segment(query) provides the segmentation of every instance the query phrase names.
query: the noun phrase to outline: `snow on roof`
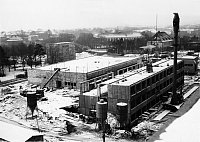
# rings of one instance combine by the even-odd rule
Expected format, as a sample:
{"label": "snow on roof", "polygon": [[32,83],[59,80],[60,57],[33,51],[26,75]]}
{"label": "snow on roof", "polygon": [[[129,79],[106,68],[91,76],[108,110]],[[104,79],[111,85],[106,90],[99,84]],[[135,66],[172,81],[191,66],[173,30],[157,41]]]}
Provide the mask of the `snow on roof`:
{"label": "snow on roof", "polygon": [[141,33],[133,33],[131,34],[108,34],[102,35],[103,37],[108,38],[132,38],[141,37],[142,36]]}
{"label": "snow on roof", "polygon": [[[125,86],[129,86],[148,77],[163,70],[163,69],[168,68],[168,67],[173,65],[173,60],[162,60],[160,61],[159,61],[155,63],[153,63],[153,71],[152,73],[148,73],[146,70],[146,66],[136,70],[132,72],[132,76],[131,74],[130,76],[125,78],[122,80],[118,81],[112,84],[115,85]],[[176,62],[180,62],[182,60],[179,60]],[[131,73],[129,72],[128,72],[129,74]],[[125,77],[125,74],[124,75]]]}
{"label": "snow on roof", "polygon": [[73,60],[50,65],[38,68],[38,69],[43,70],[54,70],[54,68],[59,68],[62,70],[60,71],[70,72],[74,72],[85,73],[90,72],[104,68],[121,63],[133,60],[135,59],[136,60],[142,57],[139,56],[135,57],[112,57],[98,56],[94,56],[92,57],[84,58],[77,60]]}
{"label": "snow on roof", "polygon": [[[88,92],[83,93],[83,95],[90,96],[97,96],[98,92],[97,94],[97,89],[94,89]],[[103,94],[107,92],[107,85],[105,85],[101,87],[100,90],[101,94]]]}
{"label": "snow on roof", "polygon": [[65,44],[69,44],[73,42],[59,42],[57,43],[52,43],[50,44],[56,45]]}
{"label": "snow on roof", "polygon": [[22,39],[8,39],[7,42],[16,42],[20,41],[21,43]]}
{"label": "snow on roof", "polygon": [[166,41],[172,41],[172,37],[167,34],[166,32],[162,32],[158,31],[153,37],[152,39],[156,41],[163,41],[161,42]]}
{"label": "snow on roof", "polygon": [[189,56],[180,56],[182,57],[178,56],[179,59],[192,59],[193,60],[197,58],[197,56],[191,56],[187,55]]}

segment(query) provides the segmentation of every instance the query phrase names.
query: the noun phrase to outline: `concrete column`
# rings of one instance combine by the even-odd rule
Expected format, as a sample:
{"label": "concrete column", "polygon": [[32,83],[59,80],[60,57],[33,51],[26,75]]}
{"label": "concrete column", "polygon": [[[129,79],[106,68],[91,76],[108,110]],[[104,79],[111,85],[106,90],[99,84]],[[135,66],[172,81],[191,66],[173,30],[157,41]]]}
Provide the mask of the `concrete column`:
{"label": "concrete column", "polygon": [[82,83],[83,85],[82,81],[80,84],[80,95],[83,95],[83,89],[82,91],[83,88]]}
{"label": "concrete column", "polygon": [[112,72],[112,78],[114,78],[114,72]]}
{"label": "concrete column", "polygon": [[97,86],[97,95],[100,99],[101,94],[100,85],[99,83]]}
{"label": "concrete column", "polygon": [[97,86],[96,79],[95,77],[94,81],[95,89]]}

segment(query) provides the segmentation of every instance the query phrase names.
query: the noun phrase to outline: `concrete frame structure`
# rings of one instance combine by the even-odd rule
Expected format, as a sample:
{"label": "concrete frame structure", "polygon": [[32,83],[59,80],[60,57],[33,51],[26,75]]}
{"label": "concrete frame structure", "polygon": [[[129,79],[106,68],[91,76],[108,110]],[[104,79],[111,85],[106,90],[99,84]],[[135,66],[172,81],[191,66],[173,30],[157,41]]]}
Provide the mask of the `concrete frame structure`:
{"label": "concrete frame structure", "polygon": [[[147,110],[160,102],[161,102],[163,96],[168,96],[168,92],[172,92],[173,82],[173,60],[166,60],[164,61],[162,60],[153,64],[153,72],[149,73],[148,73],[144,67],[140,69],[138,69],[138,73],[135,74],[112,84],[108,85],[108,111],[115,114],[117,112],[116,108],[116,104],[119,102],[124,102],[128,104],[128,118],[127,123],[132,124],[134,124],[135,120],[137,120],[140,115]],[[178,59],[177,78],[177,90],[181,88],[184,84],[184,65],[183,61],[179,60]]]}
{"label": "concrete frame structure", "polygon": [[[146,67],[142,67],[138,69],[129,71],[115,77],[100,84],[105,86],[103,86],[98,89],[92,90],[89,92],[84,93],[79,96],[79,105],[81,114],[89,115],[91,110],[95,109],[95,105],[99,98],[105,98],[108,102],[108,111],[114,114],[117,114],[116,106],[118,102],[123,102],[128,104],[128,118],[127,123],[132,125],[139,116],[150,108],[162,101],[163,96],[168,96],[168,93],[172,91],[173,85],[173,60],[161,60],[153,64],[153,72],[149,73],[146,71]],[[177,86],[177,90],[181,88],[184,84],[184,62],[178,59],[178,67],[177,71],[178,77],[177,82],[178,82]]]}
{"label": "concrete frame structure", "polygon": [[78,89],[81,87],[83,92],[85,92],[97,87],[97,83],[98,84],[113,77],[114,76],[119,72],[124,72],[131,68],[138,68],[143,65],[142,64],[142,57],[139,56],[135,57],[110,57],[96,56],[92,56],[94,57],[90,57],[77,60],[73,60],[50,65],[43,67],[42,67],[35,69],[29,69],[28,72],[28,79],[29,83],[40,85],[42,87],[53,74],[57,68],[60,68],[60,70],[53,78],[48,84],[47,87],[58,88],[64,87],[68,87]]}

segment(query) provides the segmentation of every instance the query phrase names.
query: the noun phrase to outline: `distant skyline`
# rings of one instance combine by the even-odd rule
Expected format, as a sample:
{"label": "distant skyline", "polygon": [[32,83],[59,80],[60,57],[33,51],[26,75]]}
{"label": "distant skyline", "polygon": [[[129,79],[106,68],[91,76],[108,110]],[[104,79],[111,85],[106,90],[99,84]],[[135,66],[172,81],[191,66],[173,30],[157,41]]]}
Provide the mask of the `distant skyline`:
{"label": "distant skyline", "polygon": [[178,12],[180,17],[180,25],[193,24],[200,24],[200,11],[199,7],[200,3],[200,0],[0,0],[0,31],[25,30],[48,29],[65,29],[86,28],[90,28],[99,27],[103,28],[107,27],[128,26],[156,26],[156,14],[158,18],[157,23],[158,27],[162,27],[172,25],[173,15],[174,12]]}

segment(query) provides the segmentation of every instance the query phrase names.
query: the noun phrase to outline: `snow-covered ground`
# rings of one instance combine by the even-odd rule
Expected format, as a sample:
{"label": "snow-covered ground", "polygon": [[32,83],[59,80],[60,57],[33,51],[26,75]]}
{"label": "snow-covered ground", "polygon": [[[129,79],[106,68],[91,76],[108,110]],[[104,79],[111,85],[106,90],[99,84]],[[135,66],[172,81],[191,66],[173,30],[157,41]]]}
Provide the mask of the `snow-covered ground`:
{"label": "snow-covered ground", "polygon": [[[34,111],[34,116],[37,116],[38,122],[38,126],[36,120],[37,119],[32,119],[31,111],[27,107],[27,98],[20,95],[19,90],[20,86],[29,90],[32,86],[26,81],[18,84],[10,85],[6,87],[0,87],[0,118],[3,117],[7,119],[11,120],[21,125],[24,125],[32,129],[36,129],[39,127],[40,130],[43,131],[45,141],[51,141],[49,142],[60,141],[65,141],[94,142],[92,141],[101,142],[102,140],[101,133],[94,132],[98,125],[95,123],[91,124],[87,124],[80,120],[77,113],[71,113],[59,108],[69,106],[73,104],[78,104],[78,96],[80,92],[74,90],[70,90],[66,88],[62,89],[58,89],[54,91],[48,91],[44,93],[46,100],[37,102],[39,112]],[[17,71],[10,70],[11,72],[6,71],[7,77],[0,77],[0,80],[3,81],[7,80],[14,79],[17,74],[23,73],[22,69],[18,68]],[[66,121],[70,121],[69,122],[76,127],[76,132],[68,134]],[[113,138],[106,137],[106,141],[113,142],[118,141],[122,142],[126,142],[129,140],[121,139],[117,140]],[[113,124],[113,128],[116,123],[114,118],[110,117],[109,121]],[[83,53],[78,56],[83,58],[89,56],[85,53]],[[8,133],[10,131],[5,129],[5,133]]]}
{"label": "snow-covered ground", "polygon": [[179,118],[177,118],[170,126],[166,128],[165,132],[160,135],[160,140],[156,140],[155,142],[200,142],[200,122],[199,124],[200,116],[199,110],[200,106],[200,100],[198,100],[198,102],[185,114]]}
{"label": "snow-covered ground", "polygon": [[44,112],[48,112],[53,118],[58,117],[59,117],[60,114],[66,113],[67,112],[59,108],[70,106],[78,103],[76,103],[78,99],[79,98],[71,97],[78,94],[79,94],[79,92],[72,90],[68,90],[60,89],[62,90],[57,90],[53,92],[45,92],[45,97],[49,100],[47,101],[42,101],[38,102],[38,108]]}
{"label": "snow-covered ground", "polygon": [[[100,142],[102,141],[101,132],[96,134],[95,129],[97,129],[97,124],[95,123],[91,124],[87,124],[80,120],[77,114],[68,112],[59,108],[68,106],[77,103],[79,91],[64,89],[59,89],[52,92],[49,91],[44,94],[47,100],[43,101],[38,101],[38,107],[39,111],[34,111],[34,116],[37,116],[38,122],[38,126],[36,119],[32,119],[31,111],[27,108],[27,104],[26,97],[21,96],[19,93],[19,86],[22,86],[24,88],[30,89],[30,85],[25,82],[22,83],[20,83],[13,85],[8,86],[10,87],[1,87],[0,98],[0,104],[1,102],[0,111],[0,118],[3,117],[16,122],[17,123],[21,124],[33,129],[37,129],[39,127],[40,130],[43,131],[44,136],[44,140],[53,142],[56,141],[65,141],[94,142],[92,141]],[[68,121],[75,126],[76,130],[74,133],[68,134],[67,128],[66,121]],[[106,137],[106,141],[113,142],[118,140],[112,138]],[[120,138],[120,142],[126,142],[129,140],[121,139]],[[5,127],[5,133],[9,132]]]}
{"label": "snow-covered ground", "polygon": [[[25,70],[24,72],[22,67],[17,67],[15,72],[14,69],[10,69],[10,73],[8,69],[9,68],[5,68],[5,71],[4,69],[6,76],[2,77],[0,77],[0,80],[3,81],[14,79],[16,78],[16,75],[20,74],[24,74],[25,72]],[[25,66],[24,69],[29,69],[30,69],[30,66]],[[36,68],[38,67],[42,67],[40,66],[36,66]],[[34,65],[33,68],[35,68]]]}
{"label": "snow-covered ground", "polygon": [[9,73],[8,69],[5,70],[6,76],[2,77],[0,77],[0,80],[3,81],[14,79],[17,74],[20,74],[25,72],[21,70],[12,71],[14,70],[12,69]]}

